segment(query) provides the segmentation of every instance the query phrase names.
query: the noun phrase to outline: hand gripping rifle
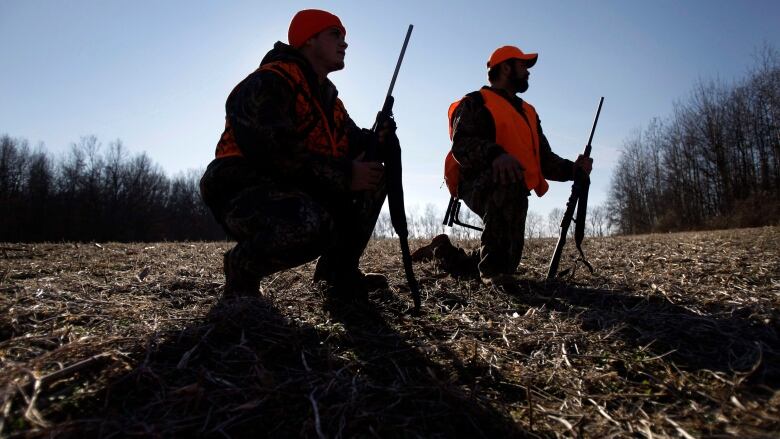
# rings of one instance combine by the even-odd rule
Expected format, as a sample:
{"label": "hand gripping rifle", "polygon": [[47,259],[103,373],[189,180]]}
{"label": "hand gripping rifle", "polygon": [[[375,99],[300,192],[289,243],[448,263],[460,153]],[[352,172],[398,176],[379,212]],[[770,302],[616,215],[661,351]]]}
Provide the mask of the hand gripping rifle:
{"label": "hand gripping rifle", "polygon": [[[554,252],[549,265],[547,276],[548,281],[553,280],[556,276],[563,248],[566,242],[566,238],[570,224],[573,218],[575,206],[577,207],[577,212],[575,222],[575,244],[585,265],[593,272],[593,268],[585,258],[581,246],[584,236],[584,232],[586,216],[588,195],[590,182],[589,177],[580,167],[575,168],[574,182],[572,186],[571,193],[566,205],[566,210],[560,225],[561,232]],[[588,142],[585,148],[584,157],[589,157],[591,152],[591,144],[604,99],[605,98],[601,97]]]}
{"label": "hand gripping rifle", "polygon": [[[421,304],[420,291],[413,270],[408,241],[408,231],[404,205],[402,178],[401,147],[397,142],[391,142],[394,144],[385,144],[383,153],[384,157],[389,207],[392,225],[399,238],[406,278],[413,297],[415,312],[419,312]],[[376,121],[372,129],[375,133],[379,131],[387,121],[392,121],[393,117],[392,109],[394,102],[392,93],[399,70],[414,26],[410,24],[408,29],[382,109],[378,114]],[[376,148],[370,148],[367,154],[367,160],[377,160],[379,153]]]}

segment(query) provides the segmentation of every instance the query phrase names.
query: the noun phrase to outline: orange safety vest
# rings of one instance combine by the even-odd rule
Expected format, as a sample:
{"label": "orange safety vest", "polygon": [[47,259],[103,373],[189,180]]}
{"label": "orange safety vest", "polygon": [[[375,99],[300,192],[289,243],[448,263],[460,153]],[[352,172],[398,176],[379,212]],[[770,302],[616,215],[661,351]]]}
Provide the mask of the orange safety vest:
{"label": "orange safety vest", "polygon": [[[299,66],[293,62],[278,61],[262,65],[258,70],[274,72],[286,80],[294,91],[296,95],[295,111],[296,117],[296,131],[303,137],[306,148],[313,153],[335,157],[345,156],[348,152],[348,138],[345,129],[348,116],[341,100],[337,98],[334,106],[333,122],[332,126],[321,105],[312,95],[308,82]],[[237,145],[232,127],[226,117],[225,129],[217,145],[216,152],[216,158],[243,155]]]}
{"label": "orange safety vest", "polygon": [[[516,158],[524,169],[524,178],[526,187],[534,191],[540,198],[548,190],[549,186],[542,174],[540,160],[538,130],[538,117],[534,107],[523,100],[523,108],[525,117],[515,110],[512,104],[495,92],[488,89],[480,89],[485,106],[491,114],[495,127],[495,140],[506,152]],[[445,181],[452,196],[457,196],[460,170],[460,165],[450,151],[447,155],[445,161]],[[448,113],[450,124],[450,139],[453,135],[452,117],[461,100],[450,104]]]}

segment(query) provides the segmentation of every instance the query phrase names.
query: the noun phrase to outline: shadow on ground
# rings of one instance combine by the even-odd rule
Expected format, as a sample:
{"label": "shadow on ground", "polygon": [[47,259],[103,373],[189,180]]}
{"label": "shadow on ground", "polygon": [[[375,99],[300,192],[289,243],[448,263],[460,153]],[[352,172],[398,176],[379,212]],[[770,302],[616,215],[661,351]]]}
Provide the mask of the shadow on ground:
{"label": "shadow on ground", "polygon": [[577,313],[585,331],[612,331],[628,345],[651,352],[683,370],[691,371],[706,370],[740,375],[740,380],[767,386],[775,390],[780,389],[780,339],[778,335],[780,313],[776,310],[767,310],[768,317],[758,317],[748,308],[727,308],[720,304],[708,304],[704,312],[682,304],[675,304],[665,297],[657,294],[642,296],[630,290],[621,291],[568,286],[561,284],[549,285],[529,281],[523,287],[529,294],[512,296],[512,300],[518,304],[543,305],[552,310],[565,313]]}
{"label": "shadow on ground", "polygon": [[108,386],[107,394],[96,396],[93,403],[104,406],[97,413],[57,424],[57,433],[64,436],[124,437],[134,435],[159,437],[204,436],[245,437],[520,437],[528,435],[504,413],[500,413],[459,384],[449,379],[448,372],[430,360],[398,332],[393,330],[374,307],[327,302],[325,307],[331,318],[324,324],[314,326],[290,319],[280,312],[271,301],[260,297],[219,301],[204,320],[176,333],[158,334],[150,339],[145,356],[134,369]]}

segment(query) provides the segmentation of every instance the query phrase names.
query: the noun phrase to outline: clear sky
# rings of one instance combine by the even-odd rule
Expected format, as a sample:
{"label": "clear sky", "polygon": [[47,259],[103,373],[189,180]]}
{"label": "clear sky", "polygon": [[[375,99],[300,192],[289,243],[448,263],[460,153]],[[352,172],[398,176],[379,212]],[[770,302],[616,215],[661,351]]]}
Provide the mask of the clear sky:
{"label": "clear sky", "polygon": [[[487,83],[485,63],[494,48],[509,44],[540,54],[538,64],[531,70],[530,89],[522,96],[536,107],[555,153],[573,159],[585,145],[600,95],[606,99],[594,141],[591,206],[606,200],[612,169],[624,140],[655,117],[669,116],[675,101],[684,100],[698,79],[739,80],[754,63],[754,55],[765,42],[780,49],[780,0],[710,1],[491,1],[302,1],[0,0],[0,133],[23,138],[59,155],[83,135],[95,135],[105,144],[119,138],[131,152],[144,151],[170,175],[209,164],[224,123],[224,102],[232,87],[257,67],[261,58],[277,40],[286,41],[288,22],[298,9],[322,8],[339,15],[347,30],[346,69],[330,75],[353,119],[361,126],[369,127],[382,104],[408,23],[416,25],[394,93],[398,134],[404,149],[406,206],[434,203],[442,210],[449,198],[442,179],[443,159],[449,148],[446,113],[449,103]],[[544,198],[531,197],[531,209],[543,214],[564,205],[571,185],[556,182]]]}

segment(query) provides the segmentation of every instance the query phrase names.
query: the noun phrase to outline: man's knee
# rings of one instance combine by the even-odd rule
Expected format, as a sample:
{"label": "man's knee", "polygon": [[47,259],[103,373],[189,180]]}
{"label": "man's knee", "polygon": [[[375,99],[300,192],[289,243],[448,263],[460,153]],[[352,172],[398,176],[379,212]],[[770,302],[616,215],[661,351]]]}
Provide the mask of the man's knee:
{"label": "man's knee", "polygon": [[266,188],[257,188],[257,190],[247,190],[233,201],[225,221],[227,225],[240,240],[253,240],[276,249],[301,247],[320,249],[326,244],[334,229],[333,219],[323,207],[304,194],[267,194]]}
{"label": "man's knee", "polygon": [[336,232],[336,225],[332,217],[324,207],[314,202],[310,202],[300,208],[297,218],[299,221],[294,227],[284,228],[280,231],[280,235],[287,233],[286,238],[289,244],[289,248],[301,252],[305,252],[308,258],[313,259],[320,255],[329,246],[333,236]]}
{"label": "man's knee", "polygon": [[470,209],[481,216],[489,209],[500,208],[510,208],[516,206],[527,206],[529,192],[525,186],[524,180],[508,184],[502,184],[495,181],[492,170],[486,170],[486,171],[465,179],[460,182],[459,187],[460,197]]}
{"label": "man's knee", "polygon": [[527,209],[528,203],[528,194],[523,184],[505,184],[507,185],[496,184],[489,196],[489,204],[493,205],[491,207],[516,209],[518,208],[523,210]]}
{"label": "man's knee", "polygon": [[301,265],[318,258],[328,246],[334,231],[333,221],[324,208],[305,197],[300,199],[275,200],[272,204],[264,203],[261,209],[251,210],[242,215],[240,210],[231,212],[228,216],[228,225],[235,230],[240,230],[243,237],[239,241],[239,246],[247,267],[260,276]]}

